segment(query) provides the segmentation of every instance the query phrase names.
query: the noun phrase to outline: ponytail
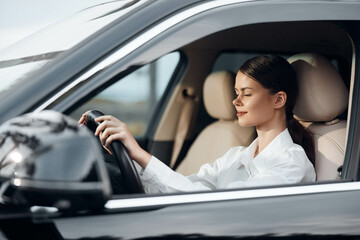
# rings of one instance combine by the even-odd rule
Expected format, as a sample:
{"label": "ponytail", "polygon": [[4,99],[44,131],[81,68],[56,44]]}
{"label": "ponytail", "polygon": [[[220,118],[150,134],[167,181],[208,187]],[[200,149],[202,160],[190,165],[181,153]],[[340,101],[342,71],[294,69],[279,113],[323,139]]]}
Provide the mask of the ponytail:
{"label": "ponytail", "polygon": [[295,143],[303,147],[307,156],[314,167],[315,165],[315,149],[312,135],[294,118],[291,116],[287,121],[287,127],[292,138],[294,142]]}

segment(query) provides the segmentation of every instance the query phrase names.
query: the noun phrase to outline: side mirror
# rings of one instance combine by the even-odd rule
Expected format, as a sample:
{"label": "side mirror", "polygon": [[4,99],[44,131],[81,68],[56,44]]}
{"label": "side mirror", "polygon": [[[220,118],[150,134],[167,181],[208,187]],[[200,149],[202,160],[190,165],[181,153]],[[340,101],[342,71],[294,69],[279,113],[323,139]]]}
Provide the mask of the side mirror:
{"label": "side mirror", "polygon": [[80,126],[70,118],[54,111],[42,111],[44,112],[27,114],[10,120],[0,126],[0,177],[1,181],[0,194],[1,201],[6,204],[31,206],[36,205],[54,207],[65,210],[82,210],[102,208],[111,195],[111,185],[101,153],[101,149],[93,135],[86,127]]}

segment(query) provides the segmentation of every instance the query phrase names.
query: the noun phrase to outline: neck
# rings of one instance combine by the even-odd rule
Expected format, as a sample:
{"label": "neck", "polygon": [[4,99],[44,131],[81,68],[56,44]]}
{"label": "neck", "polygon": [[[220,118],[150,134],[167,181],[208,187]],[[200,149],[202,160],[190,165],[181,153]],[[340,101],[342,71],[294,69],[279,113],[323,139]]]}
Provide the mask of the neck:
{"label": "neck", "polygon": [[255,154],[255,156],[259,153],[264,149],[265,149],[268,144],[282,132],[286,129],[286,118],[284,117],[275,121],[269,126],[257,126],[256,129],[258,137],[258,148]]}

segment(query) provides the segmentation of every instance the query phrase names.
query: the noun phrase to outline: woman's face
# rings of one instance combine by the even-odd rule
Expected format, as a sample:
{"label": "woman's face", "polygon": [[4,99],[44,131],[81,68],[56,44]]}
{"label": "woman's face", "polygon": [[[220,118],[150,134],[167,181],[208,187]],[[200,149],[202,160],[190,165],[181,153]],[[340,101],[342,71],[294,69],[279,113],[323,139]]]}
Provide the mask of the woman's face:
{"label": "woman's face", "polygon": [[236,97],[233,101],[235,107],[237,112],[238,124],[243,127],[247,127],[254,126],[258,128],[271,128],[271,124],[273,123],[275,111],[274,105],[276,101],[276,94],[270,94],[269,90],[264,88],[261,84],[239,71],[236,77],[235,87]]}

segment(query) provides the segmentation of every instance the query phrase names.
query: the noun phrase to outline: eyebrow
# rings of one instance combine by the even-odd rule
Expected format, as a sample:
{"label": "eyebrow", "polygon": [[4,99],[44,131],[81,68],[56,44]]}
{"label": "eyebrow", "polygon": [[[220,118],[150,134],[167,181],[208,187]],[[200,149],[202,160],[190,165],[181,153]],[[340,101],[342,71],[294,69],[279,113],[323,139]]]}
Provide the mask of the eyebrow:
{"label": "eyebrow", "polygon": [[[242,91],[243,91],[247,89],[254,89],[250,87],[244,87],[239,90]],[[237,88],[233,88],[236,90],[237,90]]]}

